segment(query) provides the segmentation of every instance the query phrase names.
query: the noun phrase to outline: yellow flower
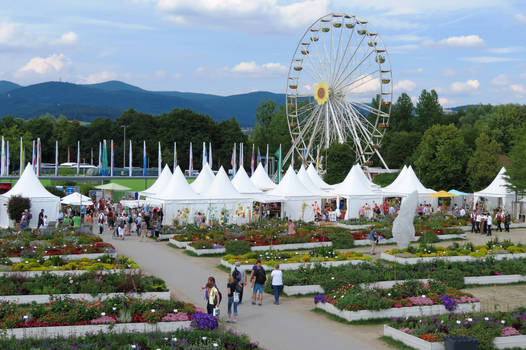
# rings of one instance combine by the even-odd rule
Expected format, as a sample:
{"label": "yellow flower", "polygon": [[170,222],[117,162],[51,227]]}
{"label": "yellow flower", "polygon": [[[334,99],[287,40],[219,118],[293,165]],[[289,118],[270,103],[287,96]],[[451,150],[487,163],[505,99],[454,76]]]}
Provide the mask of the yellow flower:
{"label": "yellow flower", "polygon": [[319,105],[323,105],[327,100],[329,96],[329,91],[327,86],[325,82],[321,82],[315,85],[315,90],[314,97],[318,104]]}

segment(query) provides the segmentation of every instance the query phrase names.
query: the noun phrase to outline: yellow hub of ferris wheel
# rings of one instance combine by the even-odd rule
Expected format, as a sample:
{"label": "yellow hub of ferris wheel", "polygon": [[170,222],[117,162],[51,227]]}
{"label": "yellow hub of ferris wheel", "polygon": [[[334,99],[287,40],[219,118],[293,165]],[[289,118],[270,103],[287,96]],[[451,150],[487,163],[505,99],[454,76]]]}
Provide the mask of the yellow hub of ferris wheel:
{"label": "yellow hub of ferris wheel", "polygon": [[326,83],[325,82],[321,82],[317,84],[316,83],[315,88],[314,97],[318,105],[323,105],[327,100],[329,96],[329,91]]}

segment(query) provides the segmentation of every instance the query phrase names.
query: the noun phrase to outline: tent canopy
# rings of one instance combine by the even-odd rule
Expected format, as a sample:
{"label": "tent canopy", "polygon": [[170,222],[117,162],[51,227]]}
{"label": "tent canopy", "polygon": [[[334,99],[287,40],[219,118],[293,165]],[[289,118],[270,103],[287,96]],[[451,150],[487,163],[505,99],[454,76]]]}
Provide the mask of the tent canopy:
{"label": "tent canopy", "polygon": [[1,195],[5,197],[20,196],[30,198],[53,198],[58,200],[59,197],[55,196],[45,189],[45,188],[41,183],[33,170],[32,165],[28,163],[22,174],[16,184],[6,193]]}
{"label": "tent canopy", "polygon": [[508,196],[513,196],[514,192],[507,187],[509,184],[507,180],[506,180],[504,176],[506,170],[503,166],[498,174],[488,187],[480,191],[473,193],[477,197],[498,197],[500,198]]}
{"label": "tent canopy", "polygon": [[92,199],[77,192],[76,192],[64,197],[60,200],[63,205],[71,205],[75,206],[88,205],[88,206],[93,204]]}
{"label": "tent canopy", "polygon": [[97,186],[95,186],[95,188],[108,191],[127,191],[131,190],[131,188],[115,183],[111,182],[109,183]]}
{"label": "tent canopy", "polygon": [[260,162],[257,167],[254,173],[250,178],[253,184],[258,188],[263,191],[267,191],[276,188],[277,185],[270,179],[266,171],[261,162]]}
{"label": "tent canopy", "polygon": [[208,164],[209,163],[205,163],[199,174],[195,180],[190,185],[191,187],[196,193],[201,194],[207,191],[214,180],[215,176],[213,172],[210,168]]}
{"label": "tent canopy", "polygon": [[240,166],[240,169],[236,173],[234,179],[232,179],[232,183],[235,188],[238,192],[248,194],[252,194],[261,193],[262,191],[254,185],[254,184],[250,179],[244,168]]}
{"label": "tent canopy", "polygon": [[159,192],[165,189],[172,176],[172,174],[168,165],[165,165],[160,175],[152,185],[147,189],[143,191],[139,192],[140,195],[145,196],[157,194]]}
{"label": "tent canopy", "polygon": [[442,190],[439,191],[433,194],[428,195],[427,197],[436,198],[444,198],[457,197],[460,195],[455,194]]}
{"label": "tent canopy", "polygon": [[312,182],[319,188],[323,190],[328,190],[332,188],[333,188],[333,186],[326,183],[320,176],[315,168],[312,163],[308,165],[307,172]]}
{"label": "tent canopy", "polygon": [[186,179],[179,166],[177,166],[173,174],[170,178],[170,180],[162,190],[151,196],[148,196],[148,198],[171,201],[172,200],[192,200],[201,198],[191,187]]}
{"label": "tent canopy", "polygon": [[315,184],[313,182],[307,172],[303,166],[301,166],[297,174],[297,176],[300,182],[312,193],[322,197],[327,198],[335,197],[333,194],[326,192],[322,190]]}
{"label": "tent canopy", "polygon": [[447,192],[454,194],[458,196],[470,196],[473,194],[467,193],[453,189],[451,190],[450,190]]}
{"label": "tent canopy", "polygon": [[382,196],[382,192],[378,187],[371,183],[359,165],[355,164],[350,170],[346,177],[345,177],[344,181],[334,186],[334,192],[339,195],[346,196],[371,197],[377,198]]}
{"label": "tent canopy", "polygon": [[239,199],[248,198],[248,196],[240,194],[235,188],[229,179],[222,165],[215,177],[213,181],[210,185],[208,189],[202,196],[207,199],[226,200],[234,200]]}
{"label": "tent canopy", "polygon": [[268,192],[268,196],[269,195],[288,198],[287,197],[319,197],[321,196],[312,193],[302,184],[297,175],[290,165],[285,174],[276,188]]}
{"label": "tent canopy", "polygon": [[407,196],[416,190],[420,196],[432,194],[437,191],[424,187],[414,172],[411,166],[410,166],[405,169],[403,169],[397,178],[393,182],[392,184],[384,188],[383,191],[384,195],[403,196]]}

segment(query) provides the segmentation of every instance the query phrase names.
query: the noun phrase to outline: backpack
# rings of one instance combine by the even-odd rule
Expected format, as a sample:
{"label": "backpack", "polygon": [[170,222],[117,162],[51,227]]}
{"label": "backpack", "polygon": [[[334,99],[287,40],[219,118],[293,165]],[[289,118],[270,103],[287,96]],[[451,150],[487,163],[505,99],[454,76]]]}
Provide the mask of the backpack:
{"label": "backpack", "polygon": [[124,220],[121,220],[119,224],[119,227],[124,228],[125,227],[125,223]]}
{"label": "backpack", "polygon": [[255,271],[255,282],[259,284],[264,284],[266,280],[266,274],[263,268],[260,269]]}
{"label": "backpack", "polygon": [[232,274],[232,276],[238,283],[241,279],[241,275],[240,271],[239,271],[236,266],[236,268],[234,268],[234,270]]}

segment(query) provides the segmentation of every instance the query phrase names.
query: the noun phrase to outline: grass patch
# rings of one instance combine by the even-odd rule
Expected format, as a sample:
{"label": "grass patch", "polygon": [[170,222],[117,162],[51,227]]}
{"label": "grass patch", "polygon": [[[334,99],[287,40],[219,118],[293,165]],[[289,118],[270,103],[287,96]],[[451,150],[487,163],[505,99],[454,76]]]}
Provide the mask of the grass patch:
{"label": "grass patch", "polygon": [[179,250],[183,250],[186,248],[181,248],[172,243],[168,243],[167,245],[172,248],[179,249]]}
{"label": "grass patch", "polygon": [[193,257],[220,257],[224,255],[224,253],[209,254],[199,255],[198,255],[192,251],[188,250],[185,249],[184,252],[186,254]]}
{"label": "grass patch", "polygon": [[402,350],[418,350],[412,347],[411,347],[400,341],[388,336],[381,336],[379,339],[388,345],[392,348]]}
{"label": "grass patch", "polygon": [[338,316],[317,308],[315,308],[310,311],[322,315],[330,319],[343,324],[350,325],[374,325],[383,324],[389,321],[391,319],[387,318],[368,320],[348,321]]}

